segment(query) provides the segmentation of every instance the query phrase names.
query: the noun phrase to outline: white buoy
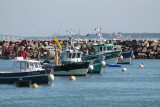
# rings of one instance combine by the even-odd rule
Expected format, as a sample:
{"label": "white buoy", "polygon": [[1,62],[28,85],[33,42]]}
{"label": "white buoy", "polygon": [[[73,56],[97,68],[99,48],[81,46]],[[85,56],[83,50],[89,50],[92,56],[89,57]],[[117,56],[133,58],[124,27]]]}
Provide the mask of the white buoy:
{"label": "white buoy", "polygon": [[123,67],[122,66],[122,70],[123,72],[127,71],[127,68]]}
{"label": "white buoy", "polygon": [[136,56],[132,55],[132,58],[135,59],[135,57]]}
{"label": "white buoy", "polygon": [[[105,73],[105,68],[106,64],[104,60],[102,62],[101,60],[101,65],[104,69],[104,75]],[[101,73],[102,73],[102,72],[101,71]]]}
{"label": "white buoy", "polygon": [[54,75],[52,74],[51,74],[48,76],[48,80],[51,81],[55,80],[54,79]]}
{"label": "white buoy", "polygon": [[140,67],[143,68],[144,66],[143,62],[141,65],[140,63]]}
{"label": "white buoy", "polygon": [[94,67],[91,63],[88,67],[88,68],[91,72],[94,68]]}
{"label": "white buoy", "polygon": [[105,61],[101,61],[101,66],[103,67],[107,66],[106,65]]}
{"label": "white buoy", "polygon": [[76,80],[76,77],[74,76],[70,76],[70,80]]}

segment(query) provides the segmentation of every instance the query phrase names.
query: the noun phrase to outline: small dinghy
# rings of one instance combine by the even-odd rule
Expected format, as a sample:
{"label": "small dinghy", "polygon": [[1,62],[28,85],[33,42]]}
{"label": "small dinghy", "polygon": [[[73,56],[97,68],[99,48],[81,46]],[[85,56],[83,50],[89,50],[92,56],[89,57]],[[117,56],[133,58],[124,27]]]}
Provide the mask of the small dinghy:
{"label": "small dinghy", "polygon": [[109,64],[109,67],[121,67],[123,65],[119,64]]}

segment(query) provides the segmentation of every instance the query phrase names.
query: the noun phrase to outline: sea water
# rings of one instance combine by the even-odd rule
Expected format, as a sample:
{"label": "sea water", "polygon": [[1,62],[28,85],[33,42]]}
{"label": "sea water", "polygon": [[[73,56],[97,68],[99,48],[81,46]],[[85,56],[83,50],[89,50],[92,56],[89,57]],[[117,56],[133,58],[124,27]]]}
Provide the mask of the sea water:
{"label": "sea water", "polygon": [[[70,80],[69,76],[64,77],[56,76],[54,82],[53,80],[52,85],[41,85],[37,88],[19,88],[14,85],[10,85],[0,84],[0,107],[160,107],[160,60],[140,60],[134,59],[131,65],[121,65],[127,68],[128,71],[122,72],[122,67],[105,67],[105,69],[102,69],[101,74],[87,74],[87,76],[77,77],[75,81]],[[4,71],[5,72],[9,72],[13,70],[13,61],[9,60],[0,60],[0,72]],[[144,62],[144,68],[140,68],[139,65]]]}

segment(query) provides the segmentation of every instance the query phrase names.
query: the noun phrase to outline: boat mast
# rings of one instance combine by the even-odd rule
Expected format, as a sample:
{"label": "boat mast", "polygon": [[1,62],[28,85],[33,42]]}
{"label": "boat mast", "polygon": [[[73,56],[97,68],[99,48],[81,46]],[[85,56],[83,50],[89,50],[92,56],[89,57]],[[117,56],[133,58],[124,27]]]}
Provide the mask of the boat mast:
{"label": "boat mast", "polygon": [[75,47],[73,45],[73,36],[74,30],[72,29],[70,30],[65,31],[68,32],[69,32],[70,36],[69,35],[69,40],[71,43],[71,47]]}
{"label": "boat mast", "polygon": [[55,53],[56,57],[55,55],[56,61],[56,66],[58,66],[58,58],[57,47],[55,47]]}
{"label": "boat mast", "polygon": [[102,37],[101,28],[98,27],[96,28],[95,29],[97,33],[95,34],[98,35],[100,38],[100,44],[102,44]]}

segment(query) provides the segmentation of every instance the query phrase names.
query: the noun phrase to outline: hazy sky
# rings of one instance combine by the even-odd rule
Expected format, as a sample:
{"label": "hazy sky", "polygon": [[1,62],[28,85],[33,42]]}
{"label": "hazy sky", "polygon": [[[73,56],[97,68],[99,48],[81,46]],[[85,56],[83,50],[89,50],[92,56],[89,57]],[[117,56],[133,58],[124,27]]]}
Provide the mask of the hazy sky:
{"label": "hazy sky", "polygon": [[147,32],[160,33],[160,0],[0,0],[0,34],[18,35],[27,36],[50,36],[56,32],[58,32],[62,35],[65,34],[69,34],[65,31],[73,28],[75,31],[74,35],[80,31],[82,35],[83,34],[91,33],[95,33],[94,28],[98,26],[102,28],[102,32],[108,33],[112,31],[113,32],[126,32],[131,33],[135,32],[140,33]]}

